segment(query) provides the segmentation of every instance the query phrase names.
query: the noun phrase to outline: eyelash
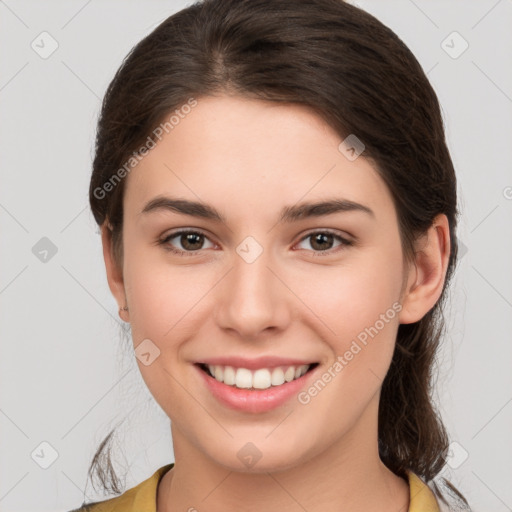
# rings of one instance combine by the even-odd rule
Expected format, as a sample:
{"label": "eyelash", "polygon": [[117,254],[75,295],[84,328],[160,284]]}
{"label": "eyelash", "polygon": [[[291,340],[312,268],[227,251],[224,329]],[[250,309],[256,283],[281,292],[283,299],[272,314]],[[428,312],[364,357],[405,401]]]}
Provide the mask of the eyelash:
{"label": "eyelash", "polygon": [[[312,251],[313,256],[322,256],[331,255],[345,249],[346,248],[354,245],[354,241],[349,240],[328,229],[324,229],[311,232],[305,235],[298,243],[300,243],[312,236],[319,234],[327,234],[332,235],[341,242],[341,245],[336,248],[322,251]],[[190,251],[184,251],[174,248],[168,244],[169,240],[183,234],[197,234],[208,238],[205,233],[195,230],[180,230],[169,234],[163,239],[158,241],[159,245],[165,246],[165,249],[179,256],[193,256],[198,254],[202,250]]]}

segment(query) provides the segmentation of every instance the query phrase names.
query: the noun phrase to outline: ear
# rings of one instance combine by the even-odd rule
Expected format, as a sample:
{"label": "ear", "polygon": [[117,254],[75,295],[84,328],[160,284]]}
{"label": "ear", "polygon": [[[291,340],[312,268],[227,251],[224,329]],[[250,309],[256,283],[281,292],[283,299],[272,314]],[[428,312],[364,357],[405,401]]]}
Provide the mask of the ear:
{"label": "ear", "polygon": [[[105,264],[108,284],[111,291],[120,308],[127,306],[122,269],[117,264],[115,260],[112,241],[111,230],[108,221],[105,221],[101,228],[101,236],[103,249],[103,253]],[[119,310],[119,315],[124,321],[128,322],[128,311]]]}
{"label": "ear", "polygon": [[418,240],[415,250],[415,264],[410,268],[406,287],[402,297],[402,309],[399,316],[399,323],[404,324],[417,322],[434,307],[440,296],[443,288],[450,254],[450,241],[449,222],[445,214],[440,214],[434,220],[427,233]]}

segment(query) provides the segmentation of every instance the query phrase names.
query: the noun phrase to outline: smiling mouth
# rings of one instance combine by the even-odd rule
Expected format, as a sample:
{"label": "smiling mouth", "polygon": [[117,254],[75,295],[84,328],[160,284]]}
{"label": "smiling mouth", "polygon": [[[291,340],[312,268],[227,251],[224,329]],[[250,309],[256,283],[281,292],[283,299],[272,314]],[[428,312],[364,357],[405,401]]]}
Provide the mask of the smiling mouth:
{"label": "smiling mouth", "polygon": [[296,365],[281,366],[273,368],[263,368],[252,371],[246,368],[236,368],[231,366],[217,365],[207,365],[200,362],[195,364],[210,377],[218,381],[234,388],[258,391],[281,386],[288,383],[299,379],[316,368],[319,363],[306,364],[298,366]]}

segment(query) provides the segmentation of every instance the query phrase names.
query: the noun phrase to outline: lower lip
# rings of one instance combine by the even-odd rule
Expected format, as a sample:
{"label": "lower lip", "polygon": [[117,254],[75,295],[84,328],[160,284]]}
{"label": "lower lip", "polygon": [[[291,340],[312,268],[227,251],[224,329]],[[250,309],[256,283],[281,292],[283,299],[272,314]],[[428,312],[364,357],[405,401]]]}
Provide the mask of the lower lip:
{"label": "lower lip", "polygon": [[296,396],[309,378],[316,370],[318,366],[304,374],[299,378],[287,383],[261,390],[256,390],[240,389],[233,386],[227,385],[218,381],[203,370],[199,366],[195,365],[196,369],[201,375],[210,391],[220,402],[229,407],[238,410],[254,413],[259,413],[271,410],[278,407],[283,404],[292,397]]}

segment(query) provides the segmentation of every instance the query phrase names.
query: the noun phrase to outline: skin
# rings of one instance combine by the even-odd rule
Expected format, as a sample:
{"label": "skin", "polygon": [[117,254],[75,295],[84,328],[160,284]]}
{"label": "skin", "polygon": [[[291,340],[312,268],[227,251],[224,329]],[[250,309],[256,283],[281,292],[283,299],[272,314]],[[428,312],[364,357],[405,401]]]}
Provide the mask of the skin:
{"label": "skin", "polygon": [[[131,325],[134,347],[148,337],[161,353],[148,367],[137,360],[144,380],[155,399],[170,418],[176,466],[161,479],[157,495],[157,512],[242,510],[247,511],[407,511],[409,506],[409,484],[390,471],[379,459],[377,419],[381,385],[390,364],[399,324],[418,321],[434,306],[442,293],[450,247],[447,216],[439,214],[427,235],[419,241],[415,265],[404,265],[396,213],[387,187],[364,154],[351,162],[337,148],[342,140],[318,115],[304,106],[284,105],[232,96],[198,98],[198,104],[128,174],[124,200],[124,260],[116,265],[106,224],[101,229],[108,284],[120,307],[129,306],[120,316]],[[297,357],[321,363],[319,375],[345,353],[359,333],[374,323],[398,301],[402,308],[332,380],[305,406],[294,397],[276,409],[258,414],[232,410],[220,404],[209,392],[192,364],[202,358],[228,355]],[[334,197],[348,199],[372,208],[375,217],[354,210],[278,224],[280,208],[306,201],[317,201]],[[140,214],[148,201],[161,194],[211,204],[228,219],[223,223],[168,211]],[[194,255],[179,256],[154,243],[178,228],[200,229],[206,236],[195,242],[195,253],[179,235],[166,243]],[[253,236],[264,250],[254,262],[248,263],[235,250],[247,236]],[[328,228],[356,243],[343,247],[337,238],[327,239],[325,255],[310,235]],[[236,454],[248,442],[252,442],[263,456],[252,468],[245,467]]]}

